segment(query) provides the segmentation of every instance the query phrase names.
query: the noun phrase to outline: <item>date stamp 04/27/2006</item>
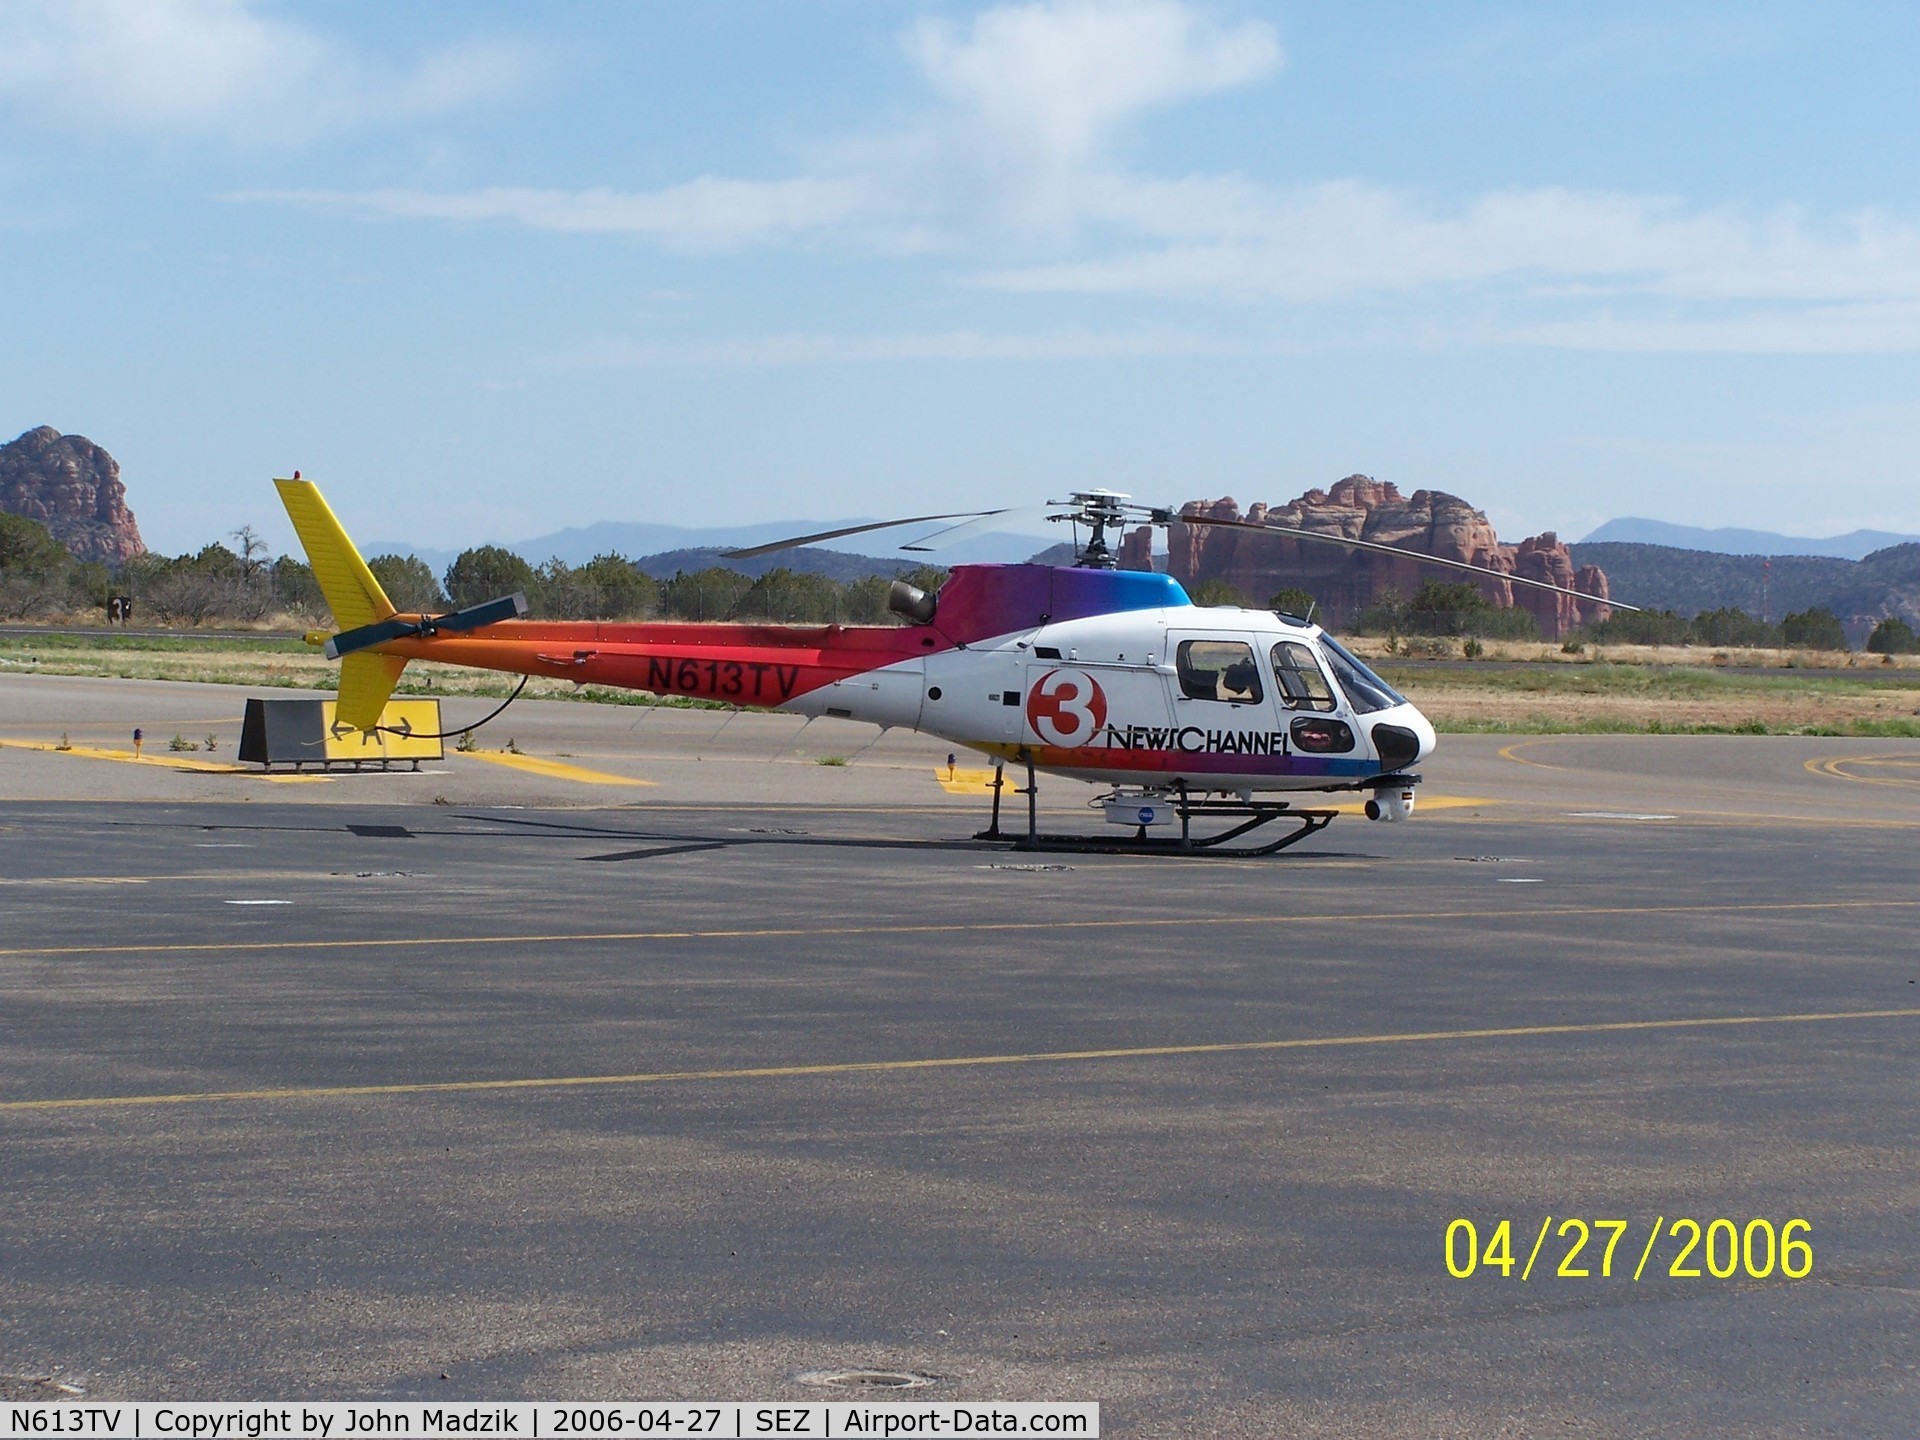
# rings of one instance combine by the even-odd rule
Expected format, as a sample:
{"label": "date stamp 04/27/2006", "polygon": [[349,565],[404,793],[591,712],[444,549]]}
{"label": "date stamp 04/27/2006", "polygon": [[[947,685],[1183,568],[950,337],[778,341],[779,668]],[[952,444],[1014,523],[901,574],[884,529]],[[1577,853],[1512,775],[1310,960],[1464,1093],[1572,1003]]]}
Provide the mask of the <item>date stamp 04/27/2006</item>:
{"label": "date stamp 04/27/2006", "polygon": [[[1673,1278],[1678,1279],[1805,1279],[1813,1273],[1812,1223],[1801,1217],[1779,1223],[1763,1218],[1746,1220],[1656,1217],[1640,1243],[1641,1224],[1624,1219],[1555,1218],[1549,1214],[1541,1221],[1523,1265],[1515,1256],[1513,1220],[1454,1218],[1445,1231],[1445,1261],[1448,1275],[1464,1281],[1481,1273],[1509,1279],[1531,1280],[1542,1261],[1542,1276],[1555,1279]],[[1621,1243],[1631,1232],[1636,1238],[1621,1252]]]}

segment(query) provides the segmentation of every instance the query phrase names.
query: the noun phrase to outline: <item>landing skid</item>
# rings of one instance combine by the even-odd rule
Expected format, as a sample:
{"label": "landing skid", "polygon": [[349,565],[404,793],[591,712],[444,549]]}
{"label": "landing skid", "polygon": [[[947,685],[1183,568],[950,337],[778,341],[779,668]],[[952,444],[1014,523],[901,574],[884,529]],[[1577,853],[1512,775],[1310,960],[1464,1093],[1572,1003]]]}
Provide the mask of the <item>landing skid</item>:
{"label": "landing skid", "polygon": [[[1275,854],[1328,827],[1338,812],[1328,809],[1296,809],[1284,801],[1193,799],[1182,785],[1176,788],[1175,810],[1181,824],[1179,837],[1151,837],[1143,824],[1134,835],[1115,838],[1041,834],[1037,822],[1037,788],[1033,765],[1027,762],[1027,786],[1014,788],[1014,794],[1027,796],[1028,822],[1025,834],[1007,833],[1000,825],[1002,792],[1006,787],[1003,764],[997,764],[992,784],[993,806],[990,827],[975,834],[974,839],[1008,842],[1015,851],[1177,855],[1224,858],[1253,858]],[[1296,828],[1281,838],[1257,844],[1231,845],[1234,841],[1278,820],[1292,821]],[[1191,833],[1194,818],[1240,820],[1222,833],[1199,838]]]}

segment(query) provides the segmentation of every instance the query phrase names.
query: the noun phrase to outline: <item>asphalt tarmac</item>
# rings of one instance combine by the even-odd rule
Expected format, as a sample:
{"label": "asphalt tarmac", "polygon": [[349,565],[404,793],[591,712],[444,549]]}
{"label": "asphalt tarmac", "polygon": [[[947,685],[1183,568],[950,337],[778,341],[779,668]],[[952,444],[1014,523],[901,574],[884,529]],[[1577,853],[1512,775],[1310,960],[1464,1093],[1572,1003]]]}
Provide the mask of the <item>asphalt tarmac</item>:
{"label": "asphalt tarmac", "polygon": [[[1019,853],[969,842],[985,801],[938,788],[941,743],[774,717],[571,705],[519,706],[501,723],[546,771],[456,754],[418,774],[282,782],[172,764],[229,762],[242,698],[230,689],[0,677],[0,1371],[17,1394],[48,1375],[110,1398],[835,1397],[794,1377],[848,1367],[935,1376],[914,1398],[1099,1399],[1107,1435],[1910,1435],[1920,1412],[1920,956],[1919,743],[1747,737],[1445,738],[1411,824],[1342,820],[1295,851],[1259,862]],[[139,722],[150,735],[216,733],[216,750],[109,758]],[[1100,832],[1078,784],[1044,790],[1048,828]],[[1448,1232],[1473,1222],[1472,1275],[1449,1274]]]}

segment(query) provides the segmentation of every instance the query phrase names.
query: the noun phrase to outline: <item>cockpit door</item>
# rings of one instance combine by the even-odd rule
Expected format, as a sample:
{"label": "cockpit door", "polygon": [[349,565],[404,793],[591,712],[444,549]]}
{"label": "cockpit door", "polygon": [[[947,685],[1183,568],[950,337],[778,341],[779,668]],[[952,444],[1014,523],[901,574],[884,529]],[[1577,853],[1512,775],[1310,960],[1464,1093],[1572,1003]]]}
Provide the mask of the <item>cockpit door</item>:
{"label": "cockpit door", "polygon": [[1276,714],[1268,680],[1252,643],[1243,635],[1169,631],[1167,638],[1167,658],[1171,663],[1170,694],[1176,726],[1198,726],[1204,729],[1269,729]]}

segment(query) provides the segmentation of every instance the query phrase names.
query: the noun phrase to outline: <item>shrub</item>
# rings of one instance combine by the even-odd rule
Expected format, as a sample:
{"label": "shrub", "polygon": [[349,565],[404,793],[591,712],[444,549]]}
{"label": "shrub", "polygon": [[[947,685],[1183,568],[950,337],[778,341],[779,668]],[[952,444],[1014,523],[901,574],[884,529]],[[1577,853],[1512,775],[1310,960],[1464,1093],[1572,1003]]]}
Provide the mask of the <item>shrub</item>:
{"label": "shrub", "polygon": [[1870,652],[1885,655],[1920,653],[1920,638],[1905,620],[1897,616],[1889,616],[1882,620],[1875,628],[1868,640],[1866,648]]}

